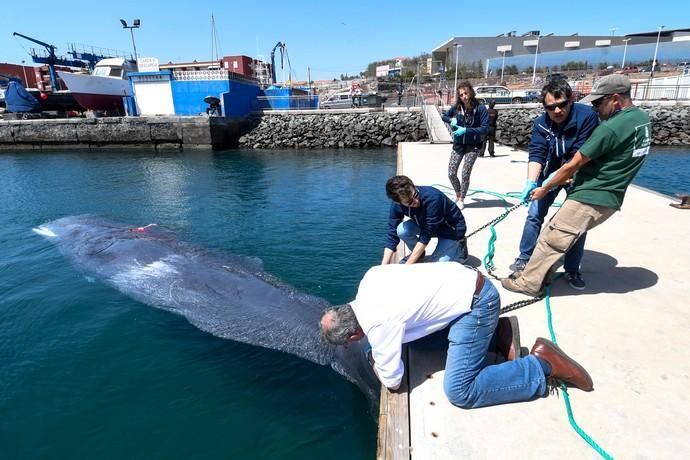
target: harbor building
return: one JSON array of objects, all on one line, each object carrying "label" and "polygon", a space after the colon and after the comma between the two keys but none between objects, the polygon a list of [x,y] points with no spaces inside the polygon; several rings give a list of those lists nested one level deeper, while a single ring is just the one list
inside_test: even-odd
[{"label": "harbor building", "polygon": [[518,35],[513,31],[493,37],[453,37],[432,50],[431,55],[431,74],[451,69],[457,65],[475,65],[479,62],[487,74],[491,72],[500,74],[502,68],[513,65],[522,71],[533,67],[536,61],[536,67],[561,66],[570,62],[585,62],[592,67],[604,63],[618,66],[633,65],[637,63],[652,60],[658,43],[657,63],[673,63],[690,60],[690,29],[661,30],[630,34],[622,36],[582,36],[577,33],[566,35],[543,34],[537,29]]}]

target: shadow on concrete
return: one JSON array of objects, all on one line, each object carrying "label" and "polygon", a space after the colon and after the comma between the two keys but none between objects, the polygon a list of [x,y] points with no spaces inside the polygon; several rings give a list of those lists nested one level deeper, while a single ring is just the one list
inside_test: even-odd
[{"label": "shadow on concrete", "polygon": [[500,155],[502,154],[496,154],[493,156],[492,156],[487,153],[486,152],[484,156],[479,156],[479,158],[487,158],[491,159],[492,158],[505,157],[510,156],[506,154]]},{"label": "shadow on concrete", "polygon": [[551,293],[552,297],[579,295],[589,295],[601,293],[626,293],[648,288],[658,283],[658,275],[654,272],[643,267],[619,267],[617,259],[607,254],[585,249],[582,266],[583,270],[582,275],[587,287],[581,292],[570,287],[564,278],[560,278],[553,283]]},{"label": "shadow on concrete", "polygon": [[482,208],[500,208],[503,210],[506,206],[511,207],[513,204],[500,199],[484,199],[471,197],[465,200],[465,208],[473,208],[477,209]]},{"label": "shadow on concrete", "polygon": [[482,260],[472,255],[468,255],[468,257],[464,263],[462,264],[473,268],[480,268],[482,264]]}]

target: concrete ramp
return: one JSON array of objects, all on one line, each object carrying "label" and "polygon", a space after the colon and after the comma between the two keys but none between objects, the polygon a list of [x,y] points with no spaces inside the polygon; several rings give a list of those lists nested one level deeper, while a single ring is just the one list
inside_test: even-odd
[{"label": "concrete ramp", "polygon": [[423,104],[423,111],[429,133],[429,138],[431,143],[452,143],[452,137],[441,117],[438,109],[435,105]]}]

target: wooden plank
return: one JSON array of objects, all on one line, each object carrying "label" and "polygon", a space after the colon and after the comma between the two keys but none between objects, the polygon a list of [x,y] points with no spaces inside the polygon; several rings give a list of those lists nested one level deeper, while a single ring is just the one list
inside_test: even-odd
[{"label": "wooden plank", "polygon": [[[380,402],[379,427],[377,446],[377,460],[409,460],[411,455],[410,440],[409,395],[408,373],[406,372],[398,390],[393,392],[382,386]],[[403,346],[403,360],[407,368],[407,346]]]}]

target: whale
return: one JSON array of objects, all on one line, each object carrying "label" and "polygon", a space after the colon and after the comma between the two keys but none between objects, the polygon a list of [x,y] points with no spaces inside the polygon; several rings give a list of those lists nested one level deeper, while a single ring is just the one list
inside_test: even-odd
[{"label": "whale", "polygon": [[366,341],[361,341],[338,347],[325,343],[320,339],[318,325],[321,312],[330,305],[326,300],[299,291],[263,270],[260,259],[213,252],[198,246],[178,240],[174,235],[152,224],[142,227],[128,225],[92,215],[63,217],[37,226],[33,231],[50,241],[74,267],[88,278],[101,282],[146,305],[181,315],[192,325],[217,337],[292,354],[320,365],[329,366],[360,388],[369,400],[372,409],[377,405],[380,392],[380,384],[366,358]]}]

